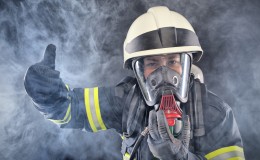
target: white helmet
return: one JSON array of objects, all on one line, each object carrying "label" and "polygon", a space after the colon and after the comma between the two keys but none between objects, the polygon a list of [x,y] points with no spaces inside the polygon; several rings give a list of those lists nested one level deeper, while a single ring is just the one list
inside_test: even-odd
[{"label": "white helmet", "polygon": [[[166,7],[160,6],[151,8],[144,14],[140,16],[134,21],[129,30],[124,43],[124,68],[128,68],[133,69],[137,79],[146,103],[150,106],[157,104],[163,94],[174,94],[178,100],[184,103],[187,102],[188,96],[190,68],[191,68],[192,60],[197,61],[201,58],[203,52],[196,34],[190,23],[181,15],[173,11],[171,11]],[[168,61],[163,65],[161,64],[154,67],[153,71],[148,74],[145,67],[152,57],[154,61],[161,61],[161,59]],[[170,61],[174,61],[174,63],[170,62],[171,66],[167,64]],[[146,59],[150,56],[149,60]],[[151,65],[149,64],[151,70]]]},{"label": "white helmet", "polygon": [[124,42],[124,68],[131,68],[131,62],[133,58],[144,56],[156,55],[161,54],[178,53],[182,53],[186,52],[193,53],[193,61],[199,61],[202,56],[203,52],[201,47],[197,36],[193,28],[186,18],[177,12],[171,11],[166,7],[163,6],[151,7],[145,14],[140,16],[133,22],[128,31],[126,38]]}]

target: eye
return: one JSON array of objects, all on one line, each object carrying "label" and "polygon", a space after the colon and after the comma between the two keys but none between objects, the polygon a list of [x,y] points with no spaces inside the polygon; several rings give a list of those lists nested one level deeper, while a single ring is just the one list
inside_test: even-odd
[{"label": "eye", "polygon": [[170,60],[168,63],[168,65],[173,65],[177,63],[178,63],[178,62],[174,60]]},{"label": "eye", "polygon": [[157,63],[151,62],[149,63],[148,63],[144,66],[149,67],[153,67],[157,65]]}]

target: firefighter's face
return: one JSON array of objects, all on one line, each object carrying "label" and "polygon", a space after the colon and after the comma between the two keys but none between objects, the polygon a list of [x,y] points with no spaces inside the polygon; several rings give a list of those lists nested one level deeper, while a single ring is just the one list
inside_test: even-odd
[{"label": "firefighter's face", "polygon": [[157,56],[153,56],[145,57],[144,60],[144,75],[146,79],[153,71],[154,71],[158,68],[162,66],[166,66],[171,69],[175,71],[181,75],[182,73],[182,67],[180,61],[180,54],[176,54],[176,53],[174,54],[163,55]]}]

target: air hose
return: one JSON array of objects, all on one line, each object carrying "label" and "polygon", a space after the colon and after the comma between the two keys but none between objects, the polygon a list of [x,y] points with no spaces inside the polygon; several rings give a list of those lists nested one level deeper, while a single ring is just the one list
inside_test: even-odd
[{"label": "air hose", "polygon": [[149,129],[150,128],[146,127],[145,128],[141,133],[138,138],[134,146],[130,156],[129,160],[134,160],[134,159],[136,152],[142,141],[147,135],[149,133]]}]

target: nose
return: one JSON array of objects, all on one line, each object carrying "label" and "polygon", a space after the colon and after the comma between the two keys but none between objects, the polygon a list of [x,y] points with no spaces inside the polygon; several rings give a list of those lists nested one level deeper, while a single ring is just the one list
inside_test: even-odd
[{"label": "nose", "polygon": [[161,64],[161,66],[167,66],[167,59],[164,57],[162,57],[160,62]]}]

